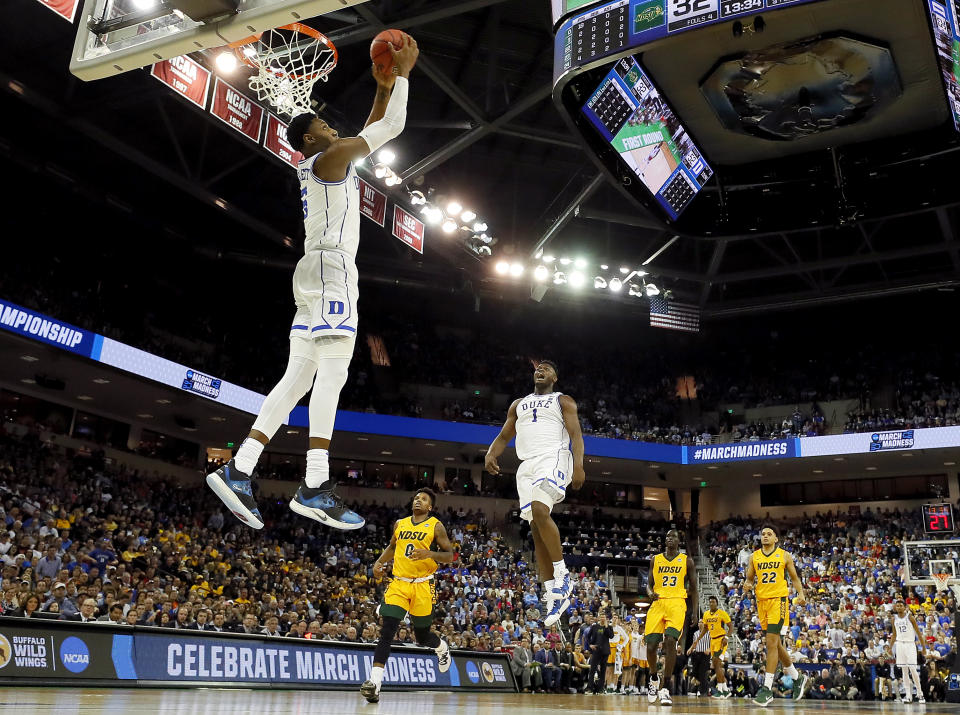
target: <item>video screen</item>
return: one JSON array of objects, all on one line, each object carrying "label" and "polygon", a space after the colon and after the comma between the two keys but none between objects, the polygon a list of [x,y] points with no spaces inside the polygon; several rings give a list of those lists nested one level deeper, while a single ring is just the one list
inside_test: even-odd
[{"label": "video screen", "polygon": [[677,218],[714,173],[672,110],[633,56],[619,60],[593,93],[582,110],[644,185],[673,219]]},{"label": "video screen", "polygon": [[551,0],[552,10],[552,20],[554,24],[565,14],[579,9],[592,4],[596,4],[603,0]]}]

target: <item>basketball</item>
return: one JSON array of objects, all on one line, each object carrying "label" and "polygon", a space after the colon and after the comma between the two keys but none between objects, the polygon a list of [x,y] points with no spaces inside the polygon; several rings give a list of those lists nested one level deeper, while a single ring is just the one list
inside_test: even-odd
[{"label": "basketball", "polygon": [[391,46],[398,51],[403,45],[405,33],[399,30],[393,29],[389,29],[381,32],[373,39],[370,49],[371,60],[380,72],[389,72],[393,67],[393,58],[390,50]]}]

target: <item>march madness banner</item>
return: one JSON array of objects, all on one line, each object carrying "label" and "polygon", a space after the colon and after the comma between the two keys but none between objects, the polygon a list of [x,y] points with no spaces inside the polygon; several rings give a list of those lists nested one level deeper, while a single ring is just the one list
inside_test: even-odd
[{"label": "march madness banner", "polygon": [[384,228],[387,200],[387,196],[362,179],[359,180],[360,202],[360,213],[380,226]]},{"label": "march madness banner", "polygon": [[267,128],[264,139],[263,145],[268,151],[289,164],[295,167],[304,156],[292,147],[287,140],[287,131],[288,125],[273,114],[267,113]]},{"label": "march madness banner", "polygon": [[37,0],[42,4],[72,23],[74,19],[77,8],[79,4],[79,0]]},{"label": "march madness banner", "polygon": [[201,108],[205,108],[208,94],[211,73],[197,63],[185,56],[180,56],[154,64],[150,74]]},{"label": "march madness banner", "polygon": [[223,121],[255,142],[259,141],[264,112],[263,108],[239,91],[219,78],[216,78],[210,112]]},{"label": "march madness banner", "polygon": [[408,212],[396,204],[394,208],[393,227],[392,235],[422,254],[424,241],[424,224]]}]

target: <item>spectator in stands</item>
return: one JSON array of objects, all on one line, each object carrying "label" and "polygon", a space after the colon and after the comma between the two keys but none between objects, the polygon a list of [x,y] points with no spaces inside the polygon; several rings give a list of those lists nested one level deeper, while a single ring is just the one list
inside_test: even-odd
[{"label": "spectator in stands", "polygon": [[535,654],[535,661],[539,663],[543,682],[543,687],[546,692],[556,693],[559,689],[561,672],[558,655],[556,651],[548,641],[544,640]]},{"label": "spectator in stands", "polygon": [[524,636],[518,645],[514,647],[511,662],[511,667],[524,692],[538,691],[542,686],[542,680],[540,676],[539,665],[534,659],[530,649],[530,641],[528,637]]},{"label": "spectator in stands", "polygon": [[56,604],[59,613],[66,617],[71,617],[80,611],[74,600],[66,595],[66,584],[62,582],[56,582],[53,587],[51,596],[43,605],[41,610],[50,612],[52,604]]},{"label": "spectator in stands", "polygon": [[31,618],[40,612],[40,599],[37,593],[29,593],[22,597],[23,606],[13,610],[8,614],[14,617]]},{"label": "spectator in stands", "polygon": [[87,598],[82,601],[79,613],[67,617],[63,620],[77,621],[83,623],[95,622],[97,619],[97,601],[93,598]]},{"label": "spectator in stands", "polygon": [[123,613],[123,607],[119,603],[115,603],[109,607],[107,615],[101,616],[98,620],[101,622],[117,625],[121,625],[125,623]]}]

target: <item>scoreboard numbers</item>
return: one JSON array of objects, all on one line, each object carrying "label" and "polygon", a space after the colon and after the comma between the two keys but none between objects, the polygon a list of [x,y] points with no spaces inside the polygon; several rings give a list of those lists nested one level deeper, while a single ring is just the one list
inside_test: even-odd
[{"label": "scoreboard numbers", "polygon": [[668,0],[668,30],[672,32],[692,27],[719,19],[719,0]]},{"label": "scoreboard numbers", "polygon": [[764,6],[764,0],[721,0],[720,7],[721,17],[725,18],[734,15],[739,15],[745,13],[758,12],[763,10]]},{"label": "scoreboard numbers", "polygon": [[954,533],[954,525],[952,507],[948,502],[943,504],[927,504],[922,506],[922,512],[925,532],[929,534],[950,533]]},{"label": "scoreboard numbers", "polygon": [[618,2],[610,3],[577,18],[569,31],[569,40],[573,64],[579,64],[588,62],[595,58],[616,52],[629,44],[629,0],[619,0]]}]

